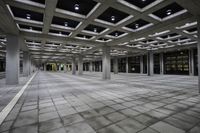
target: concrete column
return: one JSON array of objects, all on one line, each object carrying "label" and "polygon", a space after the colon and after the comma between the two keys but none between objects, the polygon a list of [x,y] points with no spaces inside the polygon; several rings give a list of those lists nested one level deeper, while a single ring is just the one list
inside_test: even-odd
[{"label": "concrete column", "polygon": [[89,72],[92,72],[93,67],[92,62],[91,60],[89,63]]},{"label": "concrete column", "polygon": [[102,72],[102,66],[100,62],[99,67],[99,72]]},{"label": "concrete column", "polygon": [[141,55],[140,58],[140,73],[143,74],[143,71],[144,67],[143,69],[144,65],[143,60],[143,55]]},{"label": "concrete column", "polygon": [[147,74],[148,76],[152,76],[153,74],[153,64],[154,66],[153,61],[153,52],[151,51],[150,50],[147,54]]},{"label": "concrete column", "polygon": [[194,49],[190,49],[189,52],[189,74],[190,76],[194,76]]},{"label": "concrete column", "polygon": [[128,56],[126,59],[126,73],[130,72],[127,70],[129,69],[128,66]]},{"label": "concrete column", "polygon": [[6,84],[10,85],[14,85],[19,83],[19,55],[20,51],[19,50],[20,46],[19,42],[20,44],[19,36],[11,35],[7,35],[7,39],[6,54]]},{"label": "concrete column", "polygon": [[46,71],[46,63],[44,63],[44,71]]},{"label": "concrete column", "polygon": [[110,47],[108,46],[103,46],[102,49],[103,53],[102,58],[103,71],[102,72],[102,78],[105,80],[109,80],[111,78],[110,67]]},{"label": "concrete column", "polygon": [[64,72],[67,72],[67,67],[65,63],[64,64]]},{"label": "concrete column", "polygon": [[76,73],[76,61],[75,57],[72,57],[72,75],[75,75]]},{"label": "concrete column", "polygon": [[113,61],[113,68],[114,74],[118,74],[118,58],[116,56]]},{"label": "concrete column", "polygon": [[164,73],[164,66],[163,53],[160,53],[160,74],[163,75]]},{"label": "concrete column", "polygon": [[83,57],[80,55],[78,59],[78,75],[82,75],[83,73]]},{"label": "concrete column", "polygon": [[200,16],[197,17],[197,22],[198,36],[198,42],[197,46],[198,60],[198,82],[199,94],[200,92]]},{"label": "concrete column", "polygon": [[27,51],[23,51],[23,74],[24,76],[28,76],[29,74],[29,53]]}]

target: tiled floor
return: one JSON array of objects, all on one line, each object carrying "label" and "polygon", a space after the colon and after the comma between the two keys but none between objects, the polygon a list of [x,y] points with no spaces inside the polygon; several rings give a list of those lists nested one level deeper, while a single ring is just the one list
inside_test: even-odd
[{"label": "tiled floor", "polygon": [[51,73],[39,72],[30,84],[14,108],[0,127],[0,132],[7,133],[9,132],[14,133],[85,133],[157,133],[200,133],[200,95],[198,95],[197,84],[197,77],[187,76],[168,76],[170,75],[161,76],[157,75],[150,77],[144,75],[130,74],[122,74],[112,75],[112,80],[108,81],[101,80],[101,73],[86,73],[82,76],[75,76],[65,73]]}]

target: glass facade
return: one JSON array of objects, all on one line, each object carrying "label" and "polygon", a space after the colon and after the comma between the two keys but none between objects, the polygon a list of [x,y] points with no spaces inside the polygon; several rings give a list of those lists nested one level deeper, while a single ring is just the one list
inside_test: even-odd
[{"label": "glass facade", "polygon": [[184,75],[188,75],[189,73],[189,51],[187,50],[183,50],[185,51],[169,52],[164,54],[164,70],[165,74],[171,74]]},{"label": "glass facade", "polygon": [[135,56],[133,57],[129,57],[128,60],[128,70],[129,68],[128,72],[131,73],[140,73],[140,56]]},{"label": "glass facade", "polygon": [[154,64],[154,74],[160,74],[160,54],[154,54],[154,60],[153,58]]},{"label": "glass facade", "polygon": [[118,61],[118,71],[121,72],[125,73],[126,71],[126,62],[127,58],[119,58]]}]

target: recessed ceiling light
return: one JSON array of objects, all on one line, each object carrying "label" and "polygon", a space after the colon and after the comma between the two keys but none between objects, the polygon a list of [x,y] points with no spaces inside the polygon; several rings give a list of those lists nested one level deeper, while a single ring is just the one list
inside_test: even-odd
[{"label": "recessed ceiling light", "polygon": [[74,7],[74,8],[76,11],[79,10],[79,4],[75,4]]},{"label": "recessed ceiling light", "polygon": [[139,24],[135,24],[135,27],[136,29],[139,28]]},{"label": "recessed ceiling light", "polygon": [[65,22],[64,25],[66,28],[68,26],[68,22]]},{"label": "recessed ceiling light", "polygon": [[94,28],[94,32],[96,33],[97,32],[97,28]]},{"label": "recessed ceiling light", "polygon": [[111,21],[115,21],[115,16],[111,16]]},{"label": "recessed ceiling light", "polygon": [[30,14],[26,14],[26,18],[30,20],[31,19],[31,15]]},{"label": "recessed ceiling light", "polygon": [[146,2],[146,0],[142,0],[142,2]]},{"label": "recessed ceiling light", "polygon": [[171,15],[172,14],[172,10],[170,9],[166,11],[167,16],[168,15]]}]

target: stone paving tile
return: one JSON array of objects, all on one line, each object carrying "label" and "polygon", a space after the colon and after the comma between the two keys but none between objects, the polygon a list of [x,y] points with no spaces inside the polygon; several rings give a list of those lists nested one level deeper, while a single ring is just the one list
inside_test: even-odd
[{"label": "stone paving tile", "polygon": [[65,127],[66,132],[69,133],[81,133],[79,132],[84,133],[96,133],[94,129],[89,125],[87,123],[81,122],[82,123],[78,123]]},{"label": "stone paving tile", "polygon": [[124,130],[119,127],[115,125],[111,125],[98,131],[97,133],[126,133]]},{"label": "stone paving tile", "polygon": [[21,112],[17,118],[15,124],[14,122],[14,127],[18,127],[27,125],[37,123],[38,121],[38,111],[36,110],[30,110],[32,111]]},{"label": "stone paving tile", "polygon": [[118,122],[117,125],[123,129],[128,133],[135,133],[145,128],[146,127],[135,120],[131,119],[125,119],[125,120]]},{"label": "stone paving tile", "polygon": [[129,117],[134,117],[140,114],[141,113],[131,109],[123,109],[125,110],[121,110],[120,112]]},{"label": "stone paving tile", "polygon": [[38,133],[38,129],[37,125],[26,125],[28,126],[24,126],[17,128],[11,130],[12,133]]},{"label": "stone paving tile", "polygon": [[84,120],[79,114],[72,114],[74,115],[70,115],[63,117],[62,116],[62,120],[64,124],[65,125],[69,125],[80,122]]},{"label": "stone paving tile", "polygon": [[105,118],[106,117],[101,116],[100,117],[96,117],[89,119],[86,120],[86,121],[90,126],[96,130],[97,130],[106,126],[107,126],[112,123],[112,122]]},{"label": "stone paving tile", "polygon": [[61,122],[60,118],[56,118],[58,119],[54,119],[52,120],[46,121],[39,123],[39,132],[45,132],[55,129],[62,127],[63,125]]},{"label": "stone paving tile", "polygon": [[153,125],[154,123],[158,122],[158,119],[154,118],[144,114],[142,114],[140,115],[135,117],[134,119],[142,123],[147,126]]},{"label": "stone paving tile", "polygon": [[200,129],[200,124],[192,128],[189,132],[190,133],[199,133]]},{"label": "stone paving tile", "polygon": [[161,121],[151,126],[150,127],[156,130],[161,133],[185,133],[185,131],[175,127],[171,125]]},{"label": "stone paving tile", "polygon": [[52,130],[48,132],[45,133],[67,133],[65,129],[66,128],[57,128],[59,129]]},{"label": "stone paving tile", "polygon": [[187,122],[181,121],[180,120],[173,117],[169,117],[169,118],[164,119],[164,121],[176,127],[186,131],[190,131],[188,130],[190,129],[194,126],[192,124]]},{"label": "stone paving tile", "polygon": [[148,128],[145,129],[137,133],[160,133],[158,131],[154,130],[153,129],[148,127]]},{"label": "stone paving tile", "polygon": [[6,121],[5,123],[4,121],[0,127],[0,132],[8,131],[11,127],[13,123],[13,121]]},{"label": "stone paving tile", "polygon": [[81,112],[81,114],[85,119],[93,117],[96,117],[100,115],[101,114],[99,114],[94,110],[86,110],[88,111]]},{"label": "stone paving tile", "polygon": [[113,122],[117,122],[127,118],[126,116],[120,113],[116,112],[112,113],[111,113],[105,116],[107,118]]},{"label": "stone paving tile", "polygon": [[47,113],[39,114],[39,122],[41,122],[53,119],[60,117],[59,116],[57,112],[51,112]]}]

